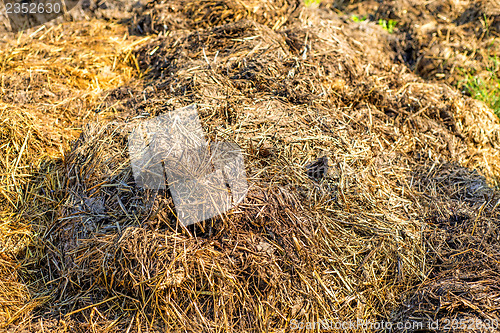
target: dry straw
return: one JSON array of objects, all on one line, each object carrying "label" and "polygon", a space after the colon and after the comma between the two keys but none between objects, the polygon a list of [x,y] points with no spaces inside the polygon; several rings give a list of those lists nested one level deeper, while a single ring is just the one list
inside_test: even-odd
[{"label": "dry straw", "polygon": [[[22,104],[6,98],[27,86],[21,82],[2,91],[5,108],[25,108],[14,117],[9,113],[0,118],[15,121],[1,137],[2,183],[5,239],[21,239],[24,247],[7,247],[2,261],[1,308],[12,330],[109,331],[176,331],[205,332],[287,331],[293,318],[301,322],[342,321],[359,319],[424,321],[439,318],[498,319],[498,192],[492,186],[498,182],[499,123],[489,109],[445,85],[423,81],[401,64],[397,64],[386,33],[375,25],[350,25],[326,11],[314,12],[293,5],[283,12],[267,10],[257,17],[257,2],[173,2],[152,7],[133,21],[153,24],[159,12],[171,29],[156,36],[125,38],[121,27],[100,22],[67,24],[29,37],[35,42],[29,50],[12,44],[2,47],[2,59],[44,59],[46,52],[63,52],[39,67],[43,72],[37,92],[50,83],[56,96],[33,98]],[[175,207],[167,191],[153,192],[135,187],[126,143],[130,126],[140,121],[197,102],[203,126],[212,141],[233,141],[244,149],[250,191],[244,202],[227,214],[186,229],[177,223]],[[53,121],[38,129],[31,119],[63,119],[67,116],[77,124],[89,123],[60,159],[46,152],[58,142],[50,132],[71,140],[73,132]],[[308,178],[305,167],[319,157],[328,157],[329,171],[322,179]],[[27,76],[26,64],[5,60],[4,70]],[[189,18],[177,27],[175,17]],[[88,38],[96,28],[101,37]],[[43,112],[43,105],[50,104],[51,113]],[[95,111],[105,112],[103,116],[89,117]],[[101,71],[108,66],[111,74],[105,77]],[[135,69],[143,74],[131,79]],[[57,104],[67,99],[78,103]]]}]

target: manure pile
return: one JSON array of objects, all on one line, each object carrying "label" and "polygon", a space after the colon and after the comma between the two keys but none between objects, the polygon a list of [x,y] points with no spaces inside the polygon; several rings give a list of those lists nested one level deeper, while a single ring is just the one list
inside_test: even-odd
[{"label": "manure pile", "polygon": [[[128,17],[110,0],[108,9],[89,6],[82,19],[32,30],[0,40],[1,87],[0,98],[0,325],[9,332],[287,332],[303,323],[329,321],[333,324],[359,320],[429,324],[436,320],[460,320],[482,331],[500,321],[500,177],[500,123],[490,108],[442,82],[429,81],[419,76],[402,60],[399,35],[392,35],[373,22],[355,23],[329,9],[330,3],[310,9],[295,1],[174,1],[128,4]],[[127,140],[131,124],[196,103],[203,128],[210,140],[238,143],[244,153],[249,189],[246,199],[234,209],[214,219],[185,228],[177,223],[173,201],[167,191],[154,192],[136,187],[130,163]],[[305,166],[324,156],[329,162],[328,172],[320,179],[308,177]],[[374,331],[373,327],[360,325],[347,331]]]}]

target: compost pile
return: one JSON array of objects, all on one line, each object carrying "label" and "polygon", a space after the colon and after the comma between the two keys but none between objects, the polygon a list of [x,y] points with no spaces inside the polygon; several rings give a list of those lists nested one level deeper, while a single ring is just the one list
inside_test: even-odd
[{"label": "compost pile", "polygon": [[[440,318],[483,322],[499,320],[500,297],[500,196],[498,190],[500,171],[500,123],[490,108],[443,82],[432,81],[401,58],[408,54],[401,34],[390,34],[373,22],[354,22],[332,10],[332,4],[308,7],[296,1],[190,1],[143,2],[113,18],[113,1],[107,10],[89,6],[83,19],[36,29],[1,39],[0,167],[0,315],[3,327],[13,332],[49,331],[74,332],[256,331],[287,331],[294,320],[305,322],[362,320],[426,323]],[[238,144],[244,152],[249,192],[243,203],[220,217],[185,228],[177,223],[173,201],[168,192],[153,192],[136,187],[128,154],[127,141],[130,125],[195,103],[209,141],[228,141]],[[328,172],[320,178],[307,175],[305,166],[324,156],[328,162]]]}]

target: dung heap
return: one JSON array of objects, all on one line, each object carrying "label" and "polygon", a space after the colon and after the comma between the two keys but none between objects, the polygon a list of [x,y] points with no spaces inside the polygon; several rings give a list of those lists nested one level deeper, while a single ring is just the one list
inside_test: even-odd
[{"label": "dung heap", "polygon": [[[328,3],[313,9],[293,1],[150,1],[134,9],[120,22],[98,20],[70,22],[26,34],[17,40],[5,39],[1,45],[2,72],[1,147],[0,203],[2,210],[0,305],[5,327],[13,332],[53,330],[63,332],[139,331],[238,332],[284,332],[301,322],[396,321],[426,325],[436,319],[479,321],[485,325],[499,319],[499,229],[500,123],[490,108],[444,83],[419,76],[402,59],[401,36],[390,34],[374,22],[355,22],[328,9]],[[168,192],[155,193],[136,187],[128,154],[127,138],[131,124],[196,103],[203,127],[210,140],[234,142],[244,150],[249,189],[246,199],[232,211],[186,229],[177,223],[175,207]],[[319,179],[308,177],[305,166],[324,156],[328,161],[328,172]],[[373,331],[368,325],[352,331]]]}]

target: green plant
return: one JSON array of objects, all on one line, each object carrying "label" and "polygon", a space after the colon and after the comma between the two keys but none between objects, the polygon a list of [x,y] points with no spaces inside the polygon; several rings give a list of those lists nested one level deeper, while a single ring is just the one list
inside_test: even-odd
[{"label": "green plant", "polygon": [[465,75],[465,79],[461,83],[461,85],[470,96],[484,102],[500,117],[500,78],[497,73],[498,73],[500,66],[500,59],[495,55],[489,57],[490,65],[487,69],[490,75],[485,78],[481,78],[471,71]]},{"label": "green plant", "polygon": [[367,20],[367,16],[365,14],[363,17],[359,17],[355,15],[354,15],[350,17],[352,18],[351,19],[355,22],[362,22]]},{"label": "green plant", "polygon": [[320,4],[322,0],[304,0],[304,3],[306,7],[309,7],[314,4]]},{"label": "green plant", "polygon": [[379,19],[378,23],[382,28],[390,33],[394,33],[394,29],[398,23],[397,21],[390,19],[389,20]]},{"label": "green plant", "polygon": [[500,118],[500,81],[497,80],[496,84],[489,82],[477,77],[468,75],[466,79],[464,85],[473,99],[474,98],[483,101],[494,110],[494,111]]},{"label": "green plant", "polygon": [[490,34],[490,26],[488,18],[485,13],[483,16],[481,20],[481,22],[484,28],[484,32],[486,36],[489,36]]}]

